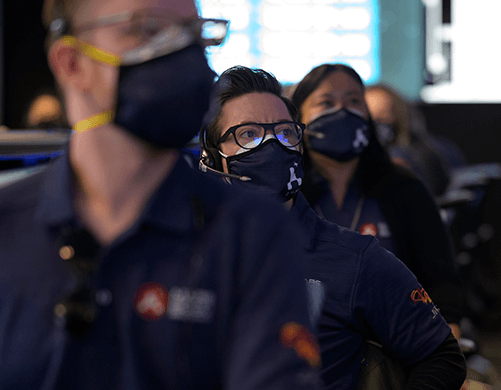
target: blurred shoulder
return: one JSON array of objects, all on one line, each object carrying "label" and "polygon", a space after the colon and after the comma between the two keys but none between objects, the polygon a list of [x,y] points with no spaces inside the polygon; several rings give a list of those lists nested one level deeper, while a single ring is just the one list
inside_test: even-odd
[{"label": "blurred shoulder", "polygon": [[7,213],[22,209],[33,207],[36,203],[42,188],[45,178],[46,166],[38,166],[38,167],[23,169],[0,173],[0,213]]}]

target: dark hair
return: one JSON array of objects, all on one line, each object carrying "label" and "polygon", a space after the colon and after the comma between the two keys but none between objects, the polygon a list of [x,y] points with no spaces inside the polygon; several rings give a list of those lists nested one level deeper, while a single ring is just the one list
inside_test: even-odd
[{"label": "dark hair", "polygon": [[288,98],[282,95],[283,91],[282,86],[278,80],[271,74],[261,69],[252,69],[242,66],[236,66],[230,68],[223,72],[215,84],[211,100],[211,106],[205,128],[206,128],[205,140],[207,148],[217,148],[220,135],[220,130],[218,127],[218,123],[221,117],[223,105],[230,100],[253,92],[268,93],[272,94],[280,98],[284,103],[293,120],[297,120],[297,110]]},{"label": "dark hair", "polygon": [[[369,124],[371,136],[369,144],[360,157],[360,161],[358,165],[356,175],[360,178],[361,190],[364,194],[369,194],[371,191],[376,190],[375,186],[385,174],[393,173],[393,169],[389,155],[379,142],[376,133],[375,126],[369,114]],[[301,108],[305,101],[329,75],[335,72],[343,72],[349,76],[360,85],[363,91],[365,90],[364,84],[358,73],[352,68],[346,65],[340,64],[323,64],[312,69],[299,83],[296,88],[292,98],[293,104],[297,107],[299,114],[299,120],[301,120]],[[304,154],[304,161],[307,172],[313,170],[313,166],[311,158],[306,147]],[[307,173],[303,188],[307,188],[308,179],[311,175]]]},{"label": "dark hair", "polygon": [[299,121],[301,118],[301,107],[306,99],[315,91],[323,80],[332,73],[340,71],[345,73],[356,81],[361,87],[363,91],[365,88],[363,81],[356,71],[351,67],[341,64],[323,64],[312,69],[298,84],[292,97],[292,102],[298,110]]}]

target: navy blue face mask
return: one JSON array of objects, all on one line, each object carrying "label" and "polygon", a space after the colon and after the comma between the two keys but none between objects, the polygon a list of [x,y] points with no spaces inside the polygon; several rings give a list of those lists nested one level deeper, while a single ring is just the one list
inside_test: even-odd
[{"label": "navy blue face mask", "polygon": [[368,145],[370,137],[369,123],[361,116],[344,108],[339,110],[327,110],[307,125],[306,133],[309,137],[309,144],[314,151],[320,153],[337,161],[344,162],[351,160],[360,155]]},{"label": "navy blue face mask", "polygon": [[156,146],[167,148],[181,148],[195,136],[200,129],[204,115],[208,108],[210,93],[214,80],[215,75],[208,65],[202,47],[198,45],[191,45],[183,50],[138,64],[125,66],[120,66],[116,111],[114,122],[136,136]]},{"label": "navy blue face mask", "polygon": [[302,156],[300,152],[289,148],[281,144],[278,140],[271,138],[252,150],[227,157],[226,158],[229,173],[241,176],[248,176],[252,180],[243,182],[235,179],[229,179],[233,185],[239,186],[243,186],[245,190],[253,189],[272,196],[282,202],[284,202],[292,198],[300,189],[304,175],[302,160]]}]

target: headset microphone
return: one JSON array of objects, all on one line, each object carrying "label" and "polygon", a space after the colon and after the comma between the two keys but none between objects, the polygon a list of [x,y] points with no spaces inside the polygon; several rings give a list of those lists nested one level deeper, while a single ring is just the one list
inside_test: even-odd
[{"label": "headset microphone", "polygon": [[321,139],[325,138],[325,134],[318,132],[317,132],[310,130],[305,130],[305,133],[310,136],[313,137],[320,139]]},{"label": "headset microphone", "polygon": [[211,173],[217,174],[221,176],[235,179],[243,181],[249,181],[253,180],[250,177],[246,176],[241,176],[227,173],[211,168],[205,164],[201,159],[199,162],[199,169],[203,172],[213,172]]}]

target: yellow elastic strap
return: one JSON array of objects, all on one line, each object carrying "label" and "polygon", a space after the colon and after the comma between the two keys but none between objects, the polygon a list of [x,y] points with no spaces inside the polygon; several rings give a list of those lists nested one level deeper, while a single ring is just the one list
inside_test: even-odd
[{"label": "yellow elastic strap", "polygon": [[67,35],[61,38],[62,42],[66,45],[77,49],[89,57],[99,62],[105,63],[114,66],[118,67],[120,64],[120,58],[115,55],[85,43],[73,36]]},{"label": "yellow elastic strap", "polygon": [[78,132],[83,132],[103,125],[112,121],[113,119],[113,115],[112,111],[107,111],[93,116],[89,118],[82,120],[78,122],[74,125],[73,129]]}]

